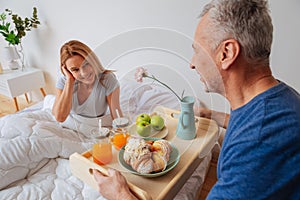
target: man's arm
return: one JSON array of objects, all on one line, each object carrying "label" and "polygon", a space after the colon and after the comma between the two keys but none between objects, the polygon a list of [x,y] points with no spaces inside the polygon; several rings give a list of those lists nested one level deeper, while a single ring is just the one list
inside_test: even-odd
[{"label": "man's arm", "polygon": [[226,130],[229,121],[230,115],[226,113],[214,111],[206,108],[198,107],[193,111],[195,111],[195,115],[198,116],[207,118],[215,120],[219,126],[225,128]]}]

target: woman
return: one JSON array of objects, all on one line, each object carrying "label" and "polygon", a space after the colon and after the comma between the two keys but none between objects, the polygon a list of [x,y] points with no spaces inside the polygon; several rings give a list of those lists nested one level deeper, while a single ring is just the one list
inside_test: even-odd
[{"label": "woman", "polygon": [[122,116],[119,100],[120,90],[119,83],[112,71],[104,68],[95,54],[88,46],[77,40],[71,40],[63,45],[60,50],[60,68],[63,75],[58,80],[56,85],[57,89],[55,101],[52,112],[58,122],[64,122],[70,114],[76,114],[83,117],[89,118],[102,117],[106,112],[108,106],[109,108],[112,119],[117,118],[117,109]]}]

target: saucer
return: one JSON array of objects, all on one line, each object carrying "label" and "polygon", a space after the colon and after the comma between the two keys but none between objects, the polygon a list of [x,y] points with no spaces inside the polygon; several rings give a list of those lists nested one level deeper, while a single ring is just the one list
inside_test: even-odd
[{"label": "saucer", "polygon": [[158,131],[154,129],[151,126],[151,134],[149,136],[145,137],[139,135],[136,131],[136,124],[131,124],[133,125],[129,126],[128,131],[132,136],[136,136],[144,138],[150,138],[152,137],[159,138],[163,139],[164,138],[168,135],[168,129],[165,125],[164,128],[162,130]]}]

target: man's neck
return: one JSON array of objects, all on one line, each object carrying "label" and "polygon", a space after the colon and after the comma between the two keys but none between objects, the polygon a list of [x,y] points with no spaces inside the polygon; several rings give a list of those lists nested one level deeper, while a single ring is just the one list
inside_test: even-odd
[{"label": "man's neck", "polygon": [[226,87],[227,88],[226,93],[226,98],[230,101],[231,109],[234,110],[246,104],[258,95],[264,92],[270,88],[278,84],[278,82],[272,75],[271,71],[269,67],[265,67],[255,67],[255,70],[250,68],[250,70],[237,71],[237,73],[234,73],[232,79],[228,83]]}]

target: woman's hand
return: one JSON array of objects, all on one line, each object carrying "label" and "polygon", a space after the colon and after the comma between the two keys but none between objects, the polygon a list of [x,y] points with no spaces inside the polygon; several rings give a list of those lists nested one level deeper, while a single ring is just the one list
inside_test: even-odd
[{"label": "woman's hand", "polygon": [[62,69],[64,74],[67,78],[67,79],[72,81],[73,83],[75,80],[75,79],[71,72],[68,70],[66,66],[63,66]]},{"label": "woman's hand", "polygon": [[195,111],[195,115],[206,118],[215,120],[219,126],[225,128],[226,130],[229,121],[230,115],[226,113],[214,111],[206,108],[200,107],[196,107],[194,111]]},{"label": "woman's hand", "polygon": [[130,191],[126,180],[124,176],[118,171],[109,168],[108,171],[108,176],[103,175],[102,173],[95,169],[93,169],[93,174],[98,186],[98,190],[102,196],[110,200],[110,199],[135,200],[137,199]]}]

